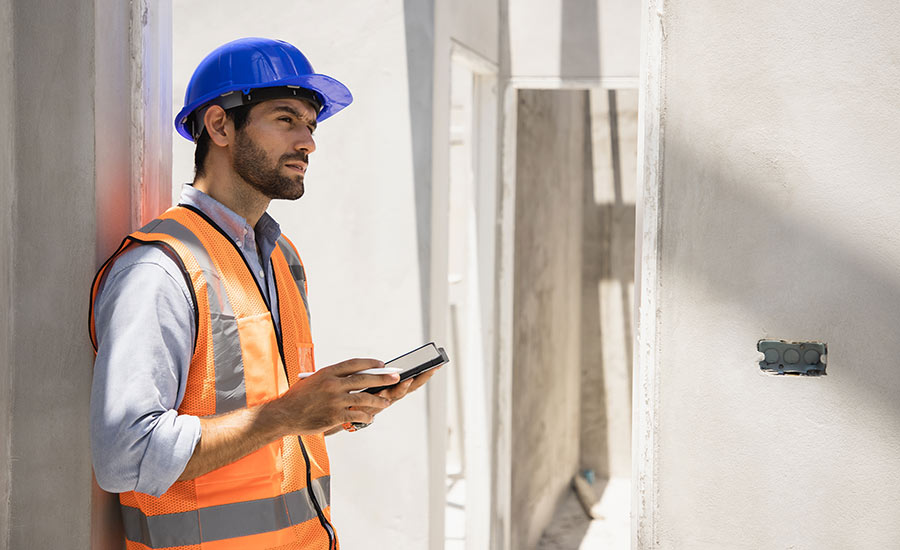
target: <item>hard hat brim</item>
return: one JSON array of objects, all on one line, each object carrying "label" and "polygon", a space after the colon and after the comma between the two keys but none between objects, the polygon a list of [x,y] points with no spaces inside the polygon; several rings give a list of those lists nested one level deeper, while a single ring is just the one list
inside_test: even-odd
[{"label": "hard hat brim", "polygon": [[251,89],[291,86],[296,86],[313,91],[322,99],[322,107],[317,116],[317,122],[324,121],[349,105],[353,99],[352,94],[346,86],[337,80],[324,74],[312,73],[314,74],[298,75],[280,80],[267,82],[265,86],[261,86],[248,83],[245,87],[238,83],[233,83],[208,93],[187,105],[179,112],[175,119],[176,130],[180,135],[193,142],[188,122],[189,115],[199,108],[209,103],[214,103],[215,99],[230,92],[239,91],[246,93]]}]

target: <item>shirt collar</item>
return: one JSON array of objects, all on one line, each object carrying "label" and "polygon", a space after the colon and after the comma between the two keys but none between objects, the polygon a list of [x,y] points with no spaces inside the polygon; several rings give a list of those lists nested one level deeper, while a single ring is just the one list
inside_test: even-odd
[{"label": "shirt collar", "polygon": [[281,234],[280,225],[265,211],[256,225],[255,231],[244,218],[213,198],[189,184],[184,184],[178,203],[195,207],[204,213],[232,239],[236,241],[243,241],[249,239],[256,239],[257,245],[265,257],[269,256]]}]

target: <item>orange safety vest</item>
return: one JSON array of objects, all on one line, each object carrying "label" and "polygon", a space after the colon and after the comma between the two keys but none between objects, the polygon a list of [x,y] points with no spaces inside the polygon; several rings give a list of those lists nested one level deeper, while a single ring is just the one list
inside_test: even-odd
[{"label": "orange safety vest", "polygon": [[[194,294],[196,337],[185,393],[177,413],[204,417],[264,403],[281,396],[302,372],[314,372],[314,357],[307,309],[305,272],[294,245],[282,235],[272,255],[280,315],[281,335],[275,329],[269,305],[239,250],[228,236],[203,213],[189,206],[176,206],[126,238],[97,274],[92,288],[90,330],[95,353],[97,346],[92,309],[108,268],[116,257],[131,247],[149,243],[163,244],[177,255]],[[291,549],[339,550],[339,545],[330,520],[330,469],[323,434],[283,437],[231,464],[191,480],[175,482],[160,498],[133,491],[120,495],[127,549],[230,550]]]}]

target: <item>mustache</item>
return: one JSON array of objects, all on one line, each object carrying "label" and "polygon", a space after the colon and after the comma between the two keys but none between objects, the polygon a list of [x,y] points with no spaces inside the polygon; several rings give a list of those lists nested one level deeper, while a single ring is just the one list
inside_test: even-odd
[{"label": "mustache", "polygon": [[281,156],[280,160],[281,162],[294,161],[301,161],[308,164],[308,154],[303,151],[291,154],[285,154]]}]

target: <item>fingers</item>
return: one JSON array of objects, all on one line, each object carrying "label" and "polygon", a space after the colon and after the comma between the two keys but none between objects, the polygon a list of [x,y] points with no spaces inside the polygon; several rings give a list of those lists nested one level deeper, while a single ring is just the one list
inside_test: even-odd
[{"label": "fingers", "polygon": [[391,404],[390,400],[383,397],[363,392],[348,395],[348,401],[353,408],[359,408],[372,409],[379,412],[387,407]]},{"label": "fingers", "polygon": [[437,367],[411,379],[406,380],[400,384],[394,386],[381,391],[377,394],[394,402],[404,397],[408,394],[416,390],[425,384],[441,367]]},{"label": "fingers", "polygon": [[399,384],[381,391],[377,394],[393,402],[402,398],[410,391],[409,389],[416,378],[411,379],[408,379]]},{"label": "fingers", "polygon": [[356,375],[346,376],[343,380],[346,389],[350,391],[395,384],[399,381],[399,375],[395,373],[391,374],[378,375],[370,374]]},{"label": "fingers", "polygon": [[359,422],[367,424],[374,422],[374,414],[360,409],[348,409],[346,412],[345,417],[342,423],[351,422]]},{"label": "fingers", "polygon": [[320,369],[323,371],[327,371],[335,376],[344,377],[360,371],[372,368],[380,368],[384,366],[384,362],[374,359],[367,359],[355,358]]},{"label": "fingers", "polygon": [[437,367],[426,372],[414,378],[412,383],[407,393],[415,391],[426,383],[429,379],[435,375],[438,370],[443,367]]},{"label": "fingers", "polygon": [[[390,400],[374,395],[363,393],[358,394],[353,394],[353,397],[358,403],[346,409],[344,422],[362,422],[369,423],[373,422],[375,415],[379,413],[392,403]],[[373,402],[376,406],[370,406]]]},{"label": "fingers", "polygon": [[384,363],[374,359],[357,359],[348,360],[325,368],[319,371],[342,379],[342,389],[345,391],[351,391],[360,390],[371,387],[375,387],[396,384],[399,380],[398,374],[386,374],[382,375],[372,374],[355,375],[354,373],[369,369],[376,369],[384,367]]}]

